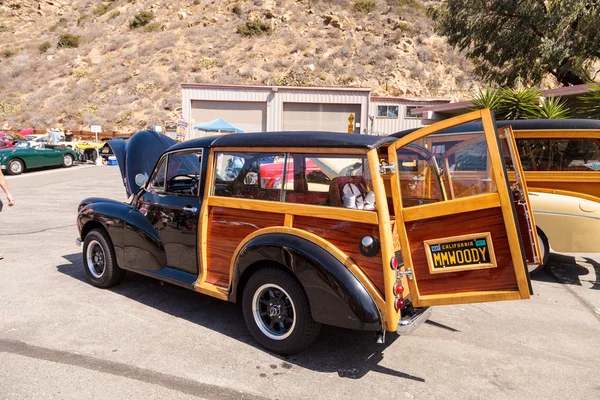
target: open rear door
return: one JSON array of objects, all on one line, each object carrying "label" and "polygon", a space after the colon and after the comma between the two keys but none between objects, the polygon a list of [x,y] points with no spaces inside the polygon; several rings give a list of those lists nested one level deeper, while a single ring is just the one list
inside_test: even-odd
[{"label": "open rear door", "polygon": [[[511,190],[499,146],[500,142],[492,115],[488,109],[473,112],[422,128],[399,139],[388,148],[388,160],[394,165],[391,181],[394,210],[404,264],[403,269],[407,276],[413,303],[417,307],[437,305],[526,299],[530,298],[530,283],[525,265],[524,248],[520,233]],[[438,133],[449,128],[477,120],[482,120],[484,132],[464,134]],[[421,180],[410,177],[410,171],[421,172],[425,164],[436,178]],[[452,173],[453,178],[449,187],[446,177]],[[413,153],[415,148],[422,149],[417,158]],[[452,152],[452,157],[443,157],[445,152]],[[435,134],[435,142],[429,139]]]}]

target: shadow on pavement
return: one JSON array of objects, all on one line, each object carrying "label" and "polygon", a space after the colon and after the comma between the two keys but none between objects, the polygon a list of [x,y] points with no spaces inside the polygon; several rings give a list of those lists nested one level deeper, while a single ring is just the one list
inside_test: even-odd
[{"label": "shadow on pavement", "polygon": [[566,284],[582,286],[582,281],[588,281],[592,283],[591,289],[600,290],[600,263],[590,258],[584,257],[585,262],[591,265],[595,272],[595,277],[592,277],[589,269],[577,263],[576,258],[573,256],[555,253],[551,253],[549,259],[548,263],[543,270],[531,275],[532,280],[543,282],[557,282],[562,284]]},{"label": "shadow on pavement", "polygon": [[[119,285],[108,290],[173,316],[184,319],[230,337],[248,345],[267,351],[258,346],[246,329],[241,309],[238,305],[202,295],[186,289],[137,274],[128,272],[124,281]],[[399,335],[387,333],[385,344],[376,344],[374,332],[362,332],[327,326],[323,326],[320,336],[311,347],[299,354],[287,357],[271,354],[281,360],[280,366],[285,369],[290,369],[292,364],[315,371],[328,373],[337,372],[340,377],[355,379],[361,378],[371,371],[419,382],[426,382],[423,378],[378,365],[384,358],[383,351],[398,339]],[[69,262],[56,267],[59,272],[86,283],[96,290],[88,281],[84,270],[81,253],[62,256]],[[436,326],[453,331],[450,327],[432,322]]]}]

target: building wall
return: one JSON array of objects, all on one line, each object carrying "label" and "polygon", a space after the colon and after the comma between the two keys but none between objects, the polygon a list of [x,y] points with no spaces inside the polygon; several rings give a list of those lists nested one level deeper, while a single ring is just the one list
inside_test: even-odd
[{"label": "building wall", "polygon": [[[190,133],[192,125],[208,122],[217,118],[221,118],[245,131],[283,131],[285,125],[284,109],[304,109],[306,113],[306,124],[302,127],[296,123],[294,129],[312,130],[317,126],[335,126],[337,131],[348,132],[348,115],[354,113],[354,133],[366,133],[367,127],[370,89],[330,88],[307,88],[254,86],[202,85],[183,84],[182,89],[182,115],[190,124]],[[259,130],[255,120],[257,108],[266,110],[264,123]],[[331,117],[341,120],[338,123],[327,125],[326,120]],[[323,108],[318,105],[328,105]],[[341,115],[348,113],[342,119]],[[339,123],[342,128],[336,128]],[[253,119],[250,124],[248,119]]]},{"label": "building wall", "polygon": [[[391,97],[387,98],[381,97],[375,97],[371,99],[369,113],[372,119],[369,123],[369,130],[372,134],[387,135],[404,130],[421,127],[425,124],[420,116],[412,116],[409,112],[410,108],[417,108],[434,105],[447,103],[449,101],[440,100],[422,101],[403,98],[399,98]],[[388,110],[388,116],[380,116],[381,107]],[[396,106],[398,111],[397,116],[391,116],[391,112]]]}]

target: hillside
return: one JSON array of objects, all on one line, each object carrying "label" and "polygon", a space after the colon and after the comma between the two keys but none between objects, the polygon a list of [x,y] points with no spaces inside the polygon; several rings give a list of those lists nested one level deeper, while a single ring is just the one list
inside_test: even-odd
[{"label": "hillside", "polygon": [[[432,21],[425,15],[426,7],[439,3],[415,0],[268,0],[264,1],[202,0],[117,0],[102,2],[87,0],[0,0],[0,122],[18,128],[32,125],[39,129],[51,126],[76,129],[99,123],[106,130],[132,131],[177,115],[181,106],[180,84],[186,82],[234,84],[371,87],[377,95],[433,96],[459,97],[470,91],[476,82],[470,74],[471,64],[433,33]],[[250,26],[250,33],[270,29],[270,34],[248,36],[238,33],[238,28],[255,19],[264,23]]]}]

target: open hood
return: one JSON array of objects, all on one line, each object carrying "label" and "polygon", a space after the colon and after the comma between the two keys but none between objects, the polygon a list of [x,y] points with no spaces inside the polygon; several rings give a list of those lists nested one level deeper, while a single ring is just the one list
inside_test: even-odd
[{"label": "open hood", "polygon": [[165,150],[177,143],[176,141],[166,136],[153,131],[146,130],[137,133],[127,140],[110,140],[107,142],[117,160],[127,194],[128,196],[138,191],[140,187],[135,182],[135,176],[140,173],[150,176],[156,163]]}]

